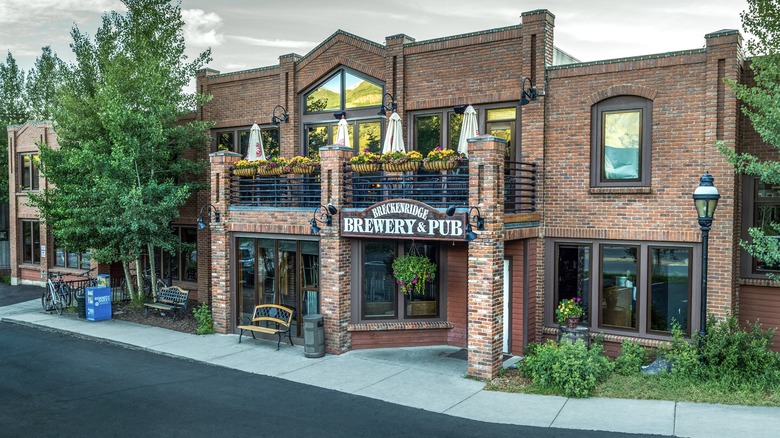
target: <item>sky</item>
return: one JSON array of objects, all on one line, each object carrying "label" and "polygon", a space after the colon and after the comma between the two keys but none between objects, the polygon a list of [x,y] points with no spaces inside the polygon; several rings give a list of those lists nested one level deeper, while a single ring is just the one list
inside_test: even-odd
[{"label": "sky", "polygon": [[[700,48],[705,46],[704,34],[724,29],[741,29],[739,13],[747,8],[747,0],[497,0],[470,0],[424,1],[392,0],[374,1],[348,0],[332,3],[315,0],[181,0],[185,41],[190,58],[210,47],[213,59],[206,66],[225,73],[279,64],[279,56],[291,53],[305,55],[339,29],[384,45],[385,37],[402,33],[419,41],[519,24],[523,12],[546,8],[555,15],[554,45],[583,62]],[[0,47],[4,63],[7,50],[11,52],[21,69],[28,71],[41,52],[41,47],[48,45],[65,61],[73,62],[70,31],[73,26],[93,36],[100,25],[103,14],[113,10],[124,13],[123,3],[117,0],[0,0]]]}]

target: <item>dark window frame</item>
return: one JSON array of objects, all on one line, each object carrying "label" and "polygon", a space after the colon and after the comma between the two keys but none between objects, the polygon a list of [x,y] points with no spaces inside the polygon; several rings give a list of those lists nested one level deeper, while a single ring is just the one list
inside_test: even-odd
[{"label": "dark window frame", "polygon": [[[90,252],[88,251],[81,253],[74,252],[58,246],[55,243],[53,252],[54,256],[54,266],[61,268],[71,269],[86,270],[90,269]],[[68,261],[74,256],[77,261],[76,265],[72,266]],[[62,255],[62,262],[60,262],[60,255]],[[86,262],[86,268],[84,265]]]},{"label": "dark window frame", "polygon": [[[617,96],[602,100],[591,107],[591,187],[651,187],[652,177],[651,173],[652,167],[652,123],[653,101],[639,96],[624,95],[626,96]],[[617,180],[608,181],[603,179],[604,165],[603,161],[604,153],[604,136],[603,132],[604,126],[604,115],[611,112],[627,111],[636,110],[641,110],[639,165],[639,177],[635,179]]]},{"label": "dark window frame", "polygon": [[[27,264],[40,265],[41,261],[41,255],[40,251],[41,247],[40,226],[40,221],[36,219],[21,219],[20,222],[20,245],[22,256],[21,258],[23,263]],[[25,242],[25,237],[30,237],[30,248],[24,248],[28,245]],[[28,232],[28,227],[30,227],[29,232],[31,236],[27,236]],[[27,250],[29,250],[29,258],[28,254]]]},{"label": "dark window frame", "polygon": [[[18,182],[20,191],[36,191],[40,190],[40,171],[38,163],[39,157],[39,152],[26,152],[24,153],[19,153],[18,156],[19,169],[18,174]],[[28,178],[25,178],[25,169],[26,171],[25,159],[28,155],[30,158],[30,169]],[[25,181],[25,179],[29,179],[29,181]]]},{"label": "dark window frame", "polygon": [[[155,266],[158,277],[167,283],[170,280],[181,282],[188,282],[193,283],[197,282],[199,273],[196,258],[195,262],[195,275],[194,279],[187,278],[187,257],[191,256],[193,252],[179,252],[174,254],[170,254],[161,248],[154,248]],[[194,250],[197,256],[198,247],[197,246],[197,228],[189,225],[171,225],[171,232],[176,234],[181,242],[185,230],[194,231],[195,241],[196,246]],[[169,266],[176,264],[176,276],[169,276]],[[149,263],[147,258],[144,264],[148,267]]]},{"label": "dark window frame", "polygon": [[[212,144],[211,148],[213,152],[219,151],[220,142],[219,138],[221,134],[228,134],[232,135],[231,145],[228,148],[229,151],[239,153],[242,157],[246,157],[246,151],[242,150],[241,134],[246,134],[248,144],[249,132],[252,126],[243,126],[239,127],[212,129],[211,133],[212,137]],[[259,126],[261,130],[261,135],[265,136],[266,132],[276,131],[277,149],[280,149],[280,137],[281,133],[278,126],[271,124],[264,124]],[[274,153],[268,149],[267,140],[264,139],[264,149],[268,158],[280,156],[280,150]]]},{"label": "dark window frame", "polygon": [[[696,261],[701,259],[701,245],[696,243],[686,244],[675,242],[609,240],[565,238],[549,238],[545,239],[545,260],[553,260],[545,266],[545,284],[551,286],[545,288],[544,305],[544,324],[549,327],[557,327],[555,320],[555,307],[558,303],[553,301],[557,296],[557,283],[556,278],[558,269],[556,246],[560,244],[567,245],[591,245],[591,256],[590,279],[598,277],[599,281],[590,281],[590,321],[581,324],[588,326],[593,332],[599,331],[610,335],[636,337],[657,340],[670,340],[670,333],[649,330],[650,289],[652,284],[650,264],[650,248],[690,249],[689,270],[690,279],[689,290],[689,315],[688,334],[696,332],[699,328],[700,282],[695,280],[701,276],[700,264]],[[602,272],[601,249],[603,245],[612,246],[634,246],[639,247],[637,267],[637,276],[634,280],[634,284],[637,288],[637,303],[642,306],[637,308],[637,330],[605,325],[601,325],[601,282]]]},{"label": "dark window frame", "polygon": [[647,333],[664,334],[669,335],[670,332],[659,331],[652,329],[650,324],[651,318],[653,294],[652,281],[652,261],[651,250],[656,249],[688,250],[688,267],[688,305],[686,318],[688,322],[685,333],[687,335],[691,335],[692,316],[693,310],[691,304],[693,301],[692,299],[694,278],[693,277],[693,248],[685,246],[660,246],[648,244],[647,249],[647,283],[647,300],[648,304],[646,310]]},{"label": "dark window frame", "polygon": [[446,246],[442,242],[430,241],[417,242],[417,245],[433,244],[433,260],[438,266],[436,282],[437,306],[435,315],[428,315],[412,316],[407,314],[408,297],[400,291],[398,285],[394,280],[395,300],[395,308],[394,315],[385,318],[377,317],[365,318],[363,302],[363,292],[362,288],[364,276],[364,248],[366,243],[374,242],[395,243],[395,258],[406,253],[405,245],[410,242],[404,240],[384,239],[360,239],[358,244],[352,246],[352,260],[356,260],[357,269],[353,269],[352,282],[352,296],[353,308],[359,308],[360,312],[353,312],[353,322],[370,324],[391,322],[402,323],[426,321],[445,321],[447,312],[446,306],[447,296],[446,282],[447,272],[447,263]]},{"label": "dark window frame", "polygon": [[[764,204],[769,205],[780,204],[780,198],[759,198],[758,193],[759,177],[750,175],[742,175],[742,228],[740,231],[742,240],[748,242],[752,241],[748,229],[756,227],[756,210],[760,204]],[[747,252],[745,249],[740,247],[741,254],[740,261],[740,274],[742,278],[763,279],[767,279],[767,273],[780,273],[780,270],[762,269],[758,269],[758,260]]]}]

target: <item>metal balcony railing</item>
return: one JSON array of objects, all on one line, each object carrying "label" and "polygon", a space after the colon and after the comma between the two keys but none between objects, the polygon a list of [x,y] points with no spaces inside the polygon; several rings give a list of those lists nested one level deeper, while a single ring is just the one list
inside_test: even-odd
[{"label": "metal balcony railing", "polygon": [[319,171],[308,175],[291,174],[276,176],[240,177],[231,174],[230,199],[231,205],[267,207],[291,207],[314,208],[320,205],[321,187],[321,180]]},{"label": "metal balcony railing", "polygon": [[[401,198],[417,200],[437,208],[445,208],[451,205],[468,206],[469,185],[468,161],[464,161],[455,169],[443,172],[426,171],[423,167],[414,172],[398,173],[383,172],[363,173],[353,172],[349,165],[345,163],[344,192],[344,208],[365,208],[382,201]],[[321,179],[319,172],[308,175],[258,176],[253,178],[231,175],[230,205],[266,207],[288,207],[315,208],[320,205]],[[536,208],[536,164],[524,162],[507,162],[505,166],[505,213],[535,212]]]}]

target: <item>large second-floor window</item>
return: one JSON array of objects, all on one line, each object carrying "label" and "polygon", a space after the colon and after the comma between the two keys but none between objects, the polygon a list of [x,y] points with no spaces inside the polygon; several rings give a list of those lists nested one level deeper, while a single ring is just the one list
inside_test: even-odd
[{"label": "large second-floor window", "polygon": [[39,157],[37,153],[24,153],[19,155],[19,185],[21,190],[39,190]]},{"label": "large second-floor window", "polygon": [[378,111],[381,104],[384,90],[381,83],[357,72],[342,68],[331,74],[303,94],[303,109],[302,120],[304,129],[302,134],[303,146],[299,153],[308,156],[316,156],[319,152],[319,148],[336,143],[339,119],[335,115],[343,112],[348,125],[351,146],[358,152],[367,149],[377,153],[381,151],[383,120]]},{"label": "large second-floor window", "polygon": [[[774,226],[780,223],[780,185],[764,183],[754,176],[745,176],[743,188],[743,222],[742,239],[749,242],[753,240],[748,233],[748,228],[756,228],[760,230],[766,235],[780,239],[780,231]],[[753,256],[743,250],[742,275],[746,277],[762,278],[768,273],[780,274],[780,266]]]}]

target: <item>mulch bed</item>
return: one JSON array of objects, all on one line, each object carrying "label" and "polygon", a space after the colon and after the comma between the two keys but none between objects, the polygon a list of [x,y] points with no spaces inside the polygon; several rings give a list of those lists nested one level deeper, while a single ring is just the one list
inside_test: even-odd
[{"label": "mulch bed", "polygon": [[188,307],[188,316],[177,315],[175,322],[170,314],[161,315],[161,312],[155,309],[150,309],[148,317],[144,317],[144,313],[145,309],[132,306],[129,302],[112,303],[112,318],[125,321],[168,329],[186,333],[196,334],[198,323],[191,311],[196,307],[196,302],[191,300]]}]

